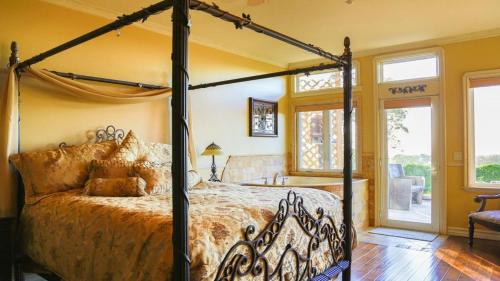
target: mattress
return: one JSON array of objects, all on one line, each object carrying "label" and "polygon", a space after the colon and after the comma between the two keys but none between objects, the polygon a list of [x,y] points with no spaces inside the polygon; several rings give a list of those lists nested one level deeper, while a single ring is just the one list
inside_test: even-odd
[{"label": "mattress", "polygon": [[[25,205],[21,218],[23,251],[34,261],[68,281],[128,280],[133,281],[171,280],[172,263],[172,213],[171,195],[160,195],[140,197],[94,197],[83,195],[79,189],[54,194],[32,205]],[[280,199],[285,198],[290,189],[276,188],[243,187],[238,185],[202,183],[189,191],[190,206],[189,217],[190,256],[191,260],[191,280],[214,280],[219,265],[227,252],[235,243],[244,238],[245,229],[249,225],[255,226],[257,235],[273,218],[278,209]],[[314,213],[320,205],[327,214],[331,216],[338,228],[342,219],[342,204],[338,197],[327,192],[304,188],[294,190],[303,198],[306,209]],[[290,219],[280,234],[280,238],[269,251],[267,255],[271,267],[277,263],[286,243],[301,245],[305,254],[309,239],[296,221]],[[324,242],[319,254],[314,256],[314,263],[320,271],[332,263],[332,256]]]}]

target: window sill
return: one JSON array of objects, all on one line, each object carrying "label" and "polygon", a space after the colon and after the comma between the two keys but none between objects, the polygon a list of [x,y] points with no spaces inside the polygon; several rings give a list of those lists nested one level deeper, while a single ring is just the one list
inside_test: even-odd
[{"label": "window sill", "polygon": [[494,186],[490,187],[482,186],[477,187],[473,186],[466,186],[462,187],[462,189],[468,192],[483,192],[492,193],[496,193],[500,192],[500,187]]}]

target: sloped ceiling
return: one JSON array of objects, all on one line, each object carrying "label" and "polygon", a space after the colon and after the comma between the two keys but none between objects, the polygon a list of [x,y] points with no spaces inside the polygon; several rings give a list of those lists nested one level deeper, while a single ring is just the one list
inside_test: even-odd
[{"label": "sloped ceiling", "polygon": [[[334,53],[341,53],[343,36],[350,36],[354,53],[416,42],[447,38],[473,33],[480,34],[500,34],[500,0],[354,0],[352,4],[347,4],[345,0],[266,0],[262,5],[248,5],[247,0],[216,0],[217,5],[223,9],[238,15],[244,12],[251,15],[255,22],[298,39],[321,47]],[[235,30],[232,24],[218,20],[199,11],[193,11],[191,15],[193,24],[191,35],[193,40],[202,44],[245,56],[280,65],[317,58],[317,56],[268,38],[249,30]],[[152,0],[43,0],[51,3],[110,18],[135,11],[159,1]],[[170,11],[150,17],[146,23],[137,25],[159,32],[167,34],[171,33]]]}]

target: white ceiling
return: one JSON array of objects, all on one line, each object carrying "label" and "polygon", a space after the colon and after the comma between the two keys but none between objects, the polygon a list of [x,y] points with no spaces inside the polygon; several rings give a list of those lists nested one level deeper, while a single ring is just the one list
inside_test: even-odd
[{"label": "white ceiling", "polygon": [[[243,12],[250,14],[255,22],[298,39],[321,47],[334,53],[341,54],[343,37],[347,35],[351,37],[353,51],[358,53],[393,46],[483,32],[500,34],[500,0],[355,0],[350,5],[344,0],[268,0],[262,5],[248,5],[246,0],[206,0],[210,3],[213,1],[224,10],[239,15]],[[199,11],[193,11],[191,15],[193,25],[190,39],[202,44],[245,56],[280,65],[317,58],[317,56],[248,30],[235,30],[232,24],[219,20]],[[126,13],[130,13],[159,1],[160,0],[43,0],[56,4],[111,18]],[[167,34],[171,32],[170,11],[151,17],[142,25],[146,28]]]}]

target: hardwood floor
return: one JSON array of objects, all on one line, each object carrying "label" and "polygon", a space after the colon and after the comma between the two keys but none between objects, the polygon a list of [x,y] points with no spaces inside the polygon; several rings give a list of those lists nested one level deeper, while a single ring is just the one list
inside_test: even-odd
[{"label": "hardwood floor", "polygon": [[441,236],[432,242],[427,242],[370,234],[361,234],[358,246],[353,252],[353,261],[352,280],[441,280],[491,280],[500,281],[500,241],[476,240],[472,251],[468,248],[466,239],[461,237],[451,237]]},{"label": "hardwood floor", "polygon": [[[468,249],[466,238],[441,236],[432,242],[428,242],[366,233],[360,233],[358,246],[353,252],[353,260],[352,281],[366,280],[425,281],[446,281],[451,280],[500,281],[500,241],[476,240],[473,250]],[[38,281],[45,280],[31,275],[26,281]]]}]

